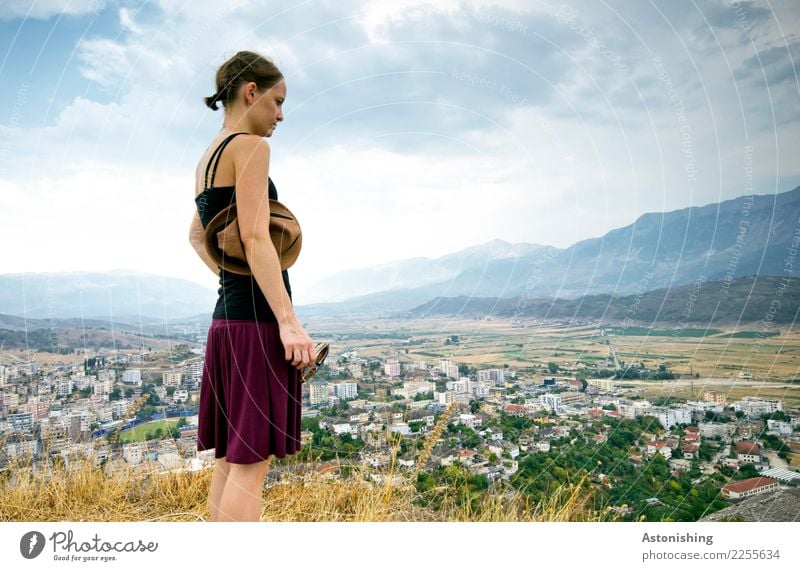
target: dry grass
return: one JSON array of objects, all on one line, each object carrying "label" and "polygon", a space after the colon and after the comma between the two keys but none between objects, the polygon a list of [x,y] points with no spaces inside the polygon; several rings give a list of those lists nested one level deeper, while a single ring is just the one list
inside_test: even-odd
[{"label": "dry grass", "polygon": [[[319,474],[268,487],[264,494],[263,521],[333,521],[337,522],[366,521],[606,521],[613,519],[608,511],[596,512],[589,507],[590,496],[580,482],[560,489],[543,503],[535,505],[516,491],[501,490],[484,492],[476,509],[462,504],[444,488],[436,490],[444,495],[442,506],[436,512],[417,506],[413,500],[420,498],[411,480],[398,475],[386,475],[382,483],[364,480],[358,470],[348,479],[329,479]],[[211,478],[211,470],[157,474],[144,474],[131,469],[108,472],[87,461],[74,463],[70,469],[57,465],[49,473],[20,470],[5,475],[0,483],[0,521],[209,521],[210,515],[206,504]]]},{"label": "dry grass", "polygon": [[0,481],[0,521],[129,521],[160,520],[189,521],[205,518],[202,507],[208,493],[212,472],[177,472],[165,474],[147,474],[126,466],[112,471],[95,466],[91,460],[79,460],[66,465],[59,463],[46,470],[33,471],[28,467],[9,468]]},{"label": "dry grass", "polygon": [[[375,471],[356,466],[348,478],[332,478],[313,472],[271,485],[264,491],[263,521],[332,521],[339,522],[362,521],[611,521],[615,516],[607,510],[597,511],[591,508],[591,493],[587,490],[585,479],[559,489],[543,503],[536,504],[509,486],[498,486],[480,493],[479,500],[473,503],[463,501],[456,490],[445,486],[432,490],[441,500],[441,506],[435,512],[419,505],[421,497],[415,486],[417,470],[402,472],[395,469],[396,445],[389,468],[374,479]],[[212,470],[206,469],[195,472],[147,473],[116,461],[114,469],[97,467],[91,460],[81,459],[65,465],[59,461],[48,470],[32,471],[29,463],[21,462],[0,474],[0,521],[209,521],[210,517],[207,502]],[[428,453],[453,410],[449,408],[426,440],[424,451]]]}]

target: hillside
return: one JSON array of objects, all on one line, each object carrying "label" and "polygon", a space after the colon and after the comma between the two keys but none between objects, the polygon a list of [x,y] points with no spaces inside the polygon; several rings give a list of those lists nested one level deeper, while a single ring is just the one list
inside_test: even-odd
[{"label": "hillside", "polygon": [[603,294],[586,296],[576,299],[558,299],[542,297],[516,299],[436,298],[402,314],[409,317],[422,317],[436,315],[457,315],[463,317],[490,315],[502,318],[555,319],[574,321],[588,321],[607,324],[670,324],[676,326],[690,323],[695,327],[733,326],[740,324],[761,322],[767,331],[774,324],[791,324],[795,322],[800,304],[800,290],[796,280],[788,281],[779,276],[747,276],[730,281],[707,281],[627,295]]}]

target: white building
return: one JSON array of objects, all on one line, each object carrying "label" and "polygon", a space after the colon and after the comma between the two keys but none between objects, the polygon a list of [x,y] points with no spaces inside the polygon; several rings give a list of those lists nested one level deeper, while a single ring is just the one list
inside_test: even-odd
[{"label": "white building", "polygon": [[770,419],[767,420],[768,431],[774,433],[778,435],[790,435],[793,431],[792,426],[789,422]]},{"label": "white building", "polygon": [[127,399],[119,399],[121,400],[111,401],[112,412],[115,419],[124,418],[127,414],[127,410],[130,403]]},{"label": "white building", "polygon": [[389,377],[395,377],[399,376],[401,371],[400,364],[397,359],[388,359],[384,365],[384,374]]},{"label": "white building", "polygon": [[357,397],[357,383],[346,381],[333,384],[334,392],[335,396],[341,399],[351,399]]},{"label": "white building", "polygon": [[356,425],[349,423],[340,423],[332,424],[331,427],[336,435],[349,434],[354,437],[358,437],[358,425]]},{"label": "white building", "polygon": [[614,388],[614,381],[610,379],[604,378],[587,378],[586,381],[589,386],[594,386],[604,391],[612,391]]},{"label": "white building", "polygon": [[490,386],[483,382],[478,382],[473,388],[473,393],[475,397],[479,398],[488,396],[490,391]]},{"label": "white building", "polygon": [[32,437],[28,437],[19,440],[15,440],[7,442],[5,448],[5,452],[8,458],[14,459],[19,458],[27,458],[37,456],[41,451],[41,445],[39,440]]},{"label": "white building", "polygon": [[195,388],[201,384],[204,364],[204,359],[198,362],[191,363],[185,367],[183,380],[188,388]]},{"label": "white building", "polygon": [[440,360],[439,366],[439,370],[445,375],[456,380],[459,376],[458,366],[454,364],[449,360]]},{"label": "white building", "polygon": [[435,383],[428,381],[407,381],[403,383],[403,388],[393,389],[392,394],[403,396],[405,398],[412,398],[418,394],[423,394],[435,391]]},{"label": "white building", "polygon": [[471,399],[471,395],[464,393],[458,393],[454,391],[446,391],[444,392],[434,392],[434,400],[441,405],[448,405],[454,402],[464,404],[468,404]]},{"label": "white building", "polygon": [[729,425],[718,423],[702,422],[698,424],[699,433],[702,437],[709,438],[717,437],[724,438],[728,437],[735,431],[735,427],[733,425]]},{"label": "white building", "polygon": [[122,383],[137,386],[142,386],[141,373],[141,369],[128,369],[123,372],[122,379]]},{"label": "white building", "polygon": [[92,417],[88,411],[82,409],[73,411],[69,415],[70,421],[70,425],[74,426],[82,432],[87,432],[91,423],[91,419]]},{"label": "white building", "polygon": [[330,399],[330,391],[328,383],[324,382],[311,382],[309,385],[309,400],[311,405],[324,405],[328,403]]},{"label": "white building", "polygon": [[482,424],[482,419],[474,414],[465,413],[461,413],[456,421],[456,424],[461,424],[469,427],[470,428],[474,429]]},{"label": "white building", "polygon": [[617,406],[618,412],[628,419],[633,419],[638,416],[651,415],[652,404],[648,401],[643,400],[639,401],[632,401],[624,403],[621,403]]},{"label": "white building", "polygon": [[349,363],[346,368],[349,374],[353,377],[357,379],[363,378],[363,372],[361,363]]},{"label": "white building", "polygon": [[56,381],[56,394],[59,396],[66,396],[72,393],[74,387],[74,383],[72,379],[64,377],[59,377]]},{"label": "white building", "polygon": [[28,433],[32,432],[34,424],[33,413],[29,412],[17,412],[19,413],[7,414],[7,420],[10,430],[15,432]]},{"label": "white building", "polygon": [[775,399],[766,399],[748,396],[743,398],[738,402],[731,404],[735,411],[742,411],[748,418],[756,418],[764,414],[769,414],[783,410],[782,401]]},{"label": "white building", "polygon": [[562,408],[562,400],[560,395],[556,394],[543,394],[538,397],[540,407],[545,408],[553,412],[559,412]]},{"label": "white building", "polygon": [[3,393],[0,396],[2,399],[2,403],[4,407],[11,409],[19,406],[19,394],[15,392],[11,393]]},{"label": "white building", "polygon": [[485,369],[477,372],[477,382],[491,382],[497,385],[501,385],[505,383],[504,376],[504,369]]},{"label": "white building", "polygon": [[399,433],[404,436],[410,435],[411,433],[409,426],[406,422],[395,422],[389,425],[390,431]]},{"label": "white building", "polygon": [[113,380],[107,377],[103,379],[96,381],[93,386],[93,394],[98,396],[107,395],[113,391]]},{"label": "white building", "polygon": [[167,371],[162,373],[163,383],[164,387],[176,387],[180,386],[182,378],[182,373],[179,371]]},{"label": "white building", "polygon": [[123,457],[125,461],[132,465],[136,465],[142,462],[143,459],[147,453],[147,447],[143,444],[132,444],[123,446]]},{"label": "white building", "polygon": [[677,407],[673,408],[667,407],[653,407],[652,411],[649,413],[657,418],[664,428],[669,428],[681,424],[691,424],[692,420],[692,412],[691,408],[685,407]]},{"label": "white building", "polygon": [[703,415],[707,412],[723,413],[724,405],[713,401],[689,401],[685,404],[693,411]]},{"label": "white building", "polygon": [[455,391],[461,393],[465,393],[470,394],[473,392],[473,388],[475,384],[469,377],[461,377],[455,381],[448,381],[447,388]]}]

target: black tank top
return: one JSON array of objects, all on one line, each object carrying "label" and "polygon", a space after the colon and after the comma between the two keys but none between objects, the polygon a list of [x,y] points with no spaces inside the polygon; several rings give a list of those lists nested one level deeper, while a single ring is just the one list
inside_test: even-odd
[{"label": "black tank top", "polygon": [[[212,317],[220,319],[241,319],[265,322],[278,322],[254,277],[241,275],[221,269],[217,302]],[[194,200],[204,229],[217,213],[235,201],[235,186],[212,186],[222,151],[235,136],[248,133],[238,132],[230,135],[224,139],[212,154],[207,165],[204,180],[204,189]],[[268,193],[270,199],[278,199],[277,191],[270,177],[268,177]],[[283,281],[291,301],[291,289],[287,270],[282,270]],[[206,184],[209,168],[214,163],[210,182]]]}]

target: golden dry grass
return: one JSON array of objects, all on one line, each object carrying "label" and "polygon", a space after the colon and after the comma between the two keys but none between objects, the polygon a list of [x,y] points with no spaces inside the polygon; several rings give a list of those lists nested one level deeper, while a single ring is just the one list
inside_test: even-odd
[{"label": "golden dry grass", "polygon": [[[288,481],[274,484],[265,489],[261,521],[329,521],[340,522],[363,521],[612,521],[616,517],[608,510],[593,510],[585,478],[573,484],[563,486],[544,502],[536,504],[512,488],[497,487],[483,492],[474,504],[463,501],[456,490],[443,486],[431,490],[441,498],[441,506],[435,512],[418,504],[421,497],[415,486],[417,470],[405,472],[397,470],[395,462],[398,445],[393,445],[391,466],[380,474],[376,482],[371,476],[376,471],[356,466],[347,478],[333,478],[311,471],[302,476],[290,476]],[[212,470],[147,473],[118,461],[101,468],[87,458],[64,464],[58,461],[48,469],[34,471],[23,461],[0,474],[0,521],[209,521],[210,515],[207,503]],[[427,454],[455,408],[451,406],[426,440],[424,450]]]},{"label": "golden dry grass", "polygon": [[[265,490],[261,521],[368,521],[608,521],[614,519],[608,511],[596,512],[588,506],[591,499],[582,482],[562,487],[542,504],[533,504],[516,491],[489,491],[484,493],[477,507],[462,504],[444,488],[436,490],[444,495],[444,501],[436,513],[413,503],[419,497],[412,482],[400,475],[386,475],[382,484],[364,480],[358,470],[348,479],[329,479],[321,475],[312,475],[292,481],[273,485]],[[49,473],[20,470],[5,474],[0,483],[0,521],[210,521],[207,499],[212,470],[158,474],[145,474],[133,469],[106,471],[87,461],[73,463],[70,469],[58,464]]]}]

